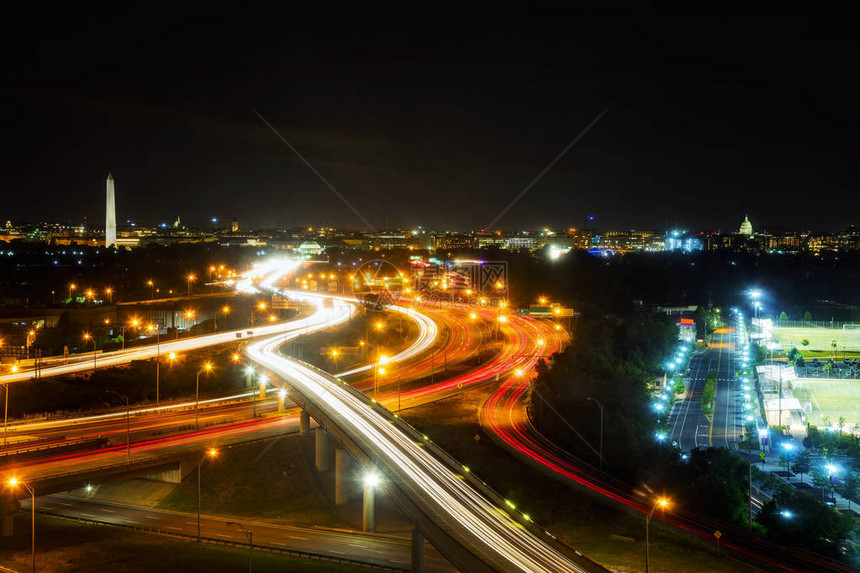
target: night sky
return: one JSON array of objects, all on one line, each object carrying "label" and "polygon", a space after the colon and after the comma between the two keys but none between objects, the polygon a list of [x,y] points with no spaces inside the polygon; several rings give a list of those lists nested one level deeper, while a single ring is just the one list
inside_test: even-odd
[{"label": "night sky", "polygon": [[597,214],[599,228],[701,228],[735,230],[746,213],[756,228],[799,227],[836,231],[859,221],[857,39],[849,18],[833,14],[693,14],[520,7],[510,12],[494,9],[312,9],[188,8],[148,4],[141,7],[23,9],[6,15],[2,45],[2,153],[0,219],[90,221],[103,225],[104,177],[112,170],[117,182],[118,218],[153,223],[237,217],[243,227],[333,226],[367,228],[251,110],[256,108],[376,228],[421,226],[438,229],[485,228],[606,107],[610,110],[494,227],[504,229],[581,227],[587,214]]}]

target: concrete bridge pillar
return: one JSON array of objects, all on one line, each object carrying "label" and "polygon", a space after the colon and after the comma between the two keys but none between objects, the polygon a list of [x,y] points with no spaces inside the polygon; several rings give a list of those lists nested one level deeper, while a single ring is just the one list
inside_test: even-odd
[{"label": "concrete bridge pillar", "polygon": [[363,490],[363,531],[368,532],[373,532],[375,528],[375,484],[369,483],[366,480]]},{"label": "concrete bridge pillar", "polygon": [[286,402],[287,390],[281,389],[278,393],[278,413],[281,414],[285,413],[286,409],[285,402]]},{"label": "concrete bridge pillar", "polygon": [[414,573],[425,573],[425,538],[418,528],[414,528],[412,531],[411,546],[411,571]]},{"label": "concrete bridge pillar", "polygon": [[344,504],[348,501],[349,493],[349,483],[348,479],[351,460],[346,450],[338,446],[335,450],[335,501],[336,505]]},{"label": "concrete bridge pillar", "polygon": [[328,471],[329,467],[329,438],[328,434],[324,428],[318,427],[315,431],[315,466],[318,471]]},{"label": "concrete bridge pillar", "polygon": [[260,383],[259,386],[259,399],[265,399],[266,397],[266,389],[267,383],[264,378]]},{"label": "concrete bridge pillar", "polygon": [[308,436],[310,431],[310,417],[307,411],[301,409],[300,416],[300,436]]},{"label": "concrete bridge pillar", "polygon": [[7,498],[0,499],[0,536],[5,537],[9,537],[13,535],[13,527],[14,517],[20,508],[20,502],[16,500]]}]

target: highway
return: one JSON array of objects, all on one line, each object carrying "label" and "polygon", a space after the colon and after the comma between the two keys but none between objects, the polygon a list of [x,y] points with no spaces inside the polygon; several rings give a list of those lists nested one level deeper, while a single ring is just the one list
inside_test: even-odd
[{"label": "highway", "polygon": [[[319,310],[311,317],[290,324],[267,327],[273,336],[245,349],[258,364],[287,379],[294,388],[299,384],[303,396],[314,396],[315,402],[349,432],[352,438],[371,454],[377,465],[400,489],[408,490],[411,499],[442,528],[491,569],[537,571],[581,571],[586,570],[524,529],[516,520],[473,490],[458,476],[395,427],[337,379],[276,355],[276,349],[286,341],[324,323],[329,327],[349,317],[351,305],[343,301],[300,293],[319,302]],[[224,425],[194,432],[137,442],[131,448],[132,461],[147,455],[161,455],[232,443],[254,433],[256,437],[294,427],[295,419],[292,415]],[[6,467],[31,481],[71,466],[82,471],[109,463],[121,462],[126,454],[124,445],[82,454],[73,454],[35,461],[17,469]],[[399,359],[415,357],[433,343],[438,333],[434,322],[426,318],[418,343]],[[175,341],[185,350],[235,339],[235,331],[192,340]],[[150,347],[130,350],[102,360],[101,365],[154,356],[156,350]],[[113,426],[109,431],[120,433],[124,411],[107,415],[102,422]],[[475,344],[467,336],[450,338],[462,350]],[[410,399],[414,403],[432,399],[443,386]],[[61,367],[70,371],[89,368],[88,364],[75,364]],[[324,309],[322,299],[335,300],[331,309]],[[450,383],[449,389],[462,388],[463,380]],[[56,367],[50,370],[63,374],[67,371]],[[501,362],[493,366],[499,370],[505,367]],[[475,383],[487,381],[473,377],[471,381]],[[162,350],[167,352],[170,343],[165,343]]]},{"label": "highway", "polygon": [[[290,321],[246,328],[201,336],[168,341],[104,353],[97,354],[95,363],[91,354],[87,357],[70,356],[68,364],[59,364],[41,369],[39,374],[40,378],[83,372],[103,367],[123,365],[135,360],[153,359],[160,354],[166,357],[171,352],[179,353],[220,344],[234,343],[238,340],[244,340],[250,337],[293,334],[334,325],[335,313],[327,309],[305,318],[297,318]],[[31,380],[35,374],[33,370],[26,370],[15,373],[0,375],[0,385]]]},{"label": "highway", "polygon": [[[680,449],[687,452],[697,447],[706,448],[711,446],[731,448],[739,440],[743,430],[742,417],[742,396],[737,390],[735,378],[736,367],[735,362],[736,347],[734,341],[734,335],[730,329],[723,328],[711,335],[708,348],[692,354],[688,369],[689,373],[684,377],[687,388],[682,398],[674,403],[670,416],[670,436]],[[710,419],[701,409],[701,396],[707,376],[712,371],[717,373],[714,403],[714,414]]]},{"label": "highway", "polygon": [[[289,526],[251,520],[201,515],[201,533],[204,538],[217,539],[246,544],[245,535],[236,527],[227,525],[227,521],[238,521],[253,532],[255,549],[269,547],[279,550],[292,550],[333,557],[346,558],[368,564],[409,570],[411,561],[411,542],[409,538],[318,528]],[[50,496],[37,499],[37,508],[39,512],[53,515],[64,516],[112,525],[141,527],[147,529],[196,536],[197,532],[197,515],[192,514],[101,502],[64,496]],[[454,571],[452,567],[430,546],[426,548],[426,563],[428,571]],[[22,504],[29,507],[29,501]]]},{"label": "highway", "polygon": [[[588,570],[579,565],[526,530],[504,510],[491,503],[420,445],[390,423],[388,419],[336,378],[283,357],[276,353],[281,341],[275,338],[249,345],[246,354],[256,363],[276,374],[308,400],[343,432],[372,460],[383,477],[398,489],[426,516],[488,570],[507,571],[584,571]],[[476,563],[453,551],[446,553],[436,540],[430,539],[449,561],[462,568],[461,563]]]}]

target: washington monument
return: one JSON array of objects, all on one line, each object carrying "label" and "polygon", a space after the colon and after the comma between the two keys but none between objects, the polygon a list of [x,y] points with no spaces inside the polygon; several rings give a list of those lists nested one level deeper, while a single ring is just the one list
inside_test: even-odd
[{"label": "washington monument", "polygon": [[110,172],[107,177],[106,188],[106,216],[105,239],[105,247],[108,248],[116,245],[116,220],[115,197],[114,180]]}]

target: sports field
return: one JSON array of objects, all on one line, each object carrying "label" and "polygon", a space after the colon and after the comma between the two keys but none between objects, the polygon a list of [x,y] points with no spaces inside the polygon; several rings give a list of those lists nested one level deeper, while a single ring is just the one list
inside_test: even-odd
[{"label": "sports field", "polygon": [[839,421],[840,417],[844,417],[846,424],[856,425],[858,421],[858,406],[860,406],[860,380],[820,379],[812,379],[806,378],[793,381],[793,394],[801,403],[804,407],[808,422],[819,427],[826,425],[836,425]]},{"label": "sports field", "polygon": [[[841,355],[842,351],[855,352],[860,352],[860,330],[856,329],[849,330],[811,327],[772,327],[771,336],[782,346],[787,349],[794,347],[801,351],[812,351],[833,352],[833,342],[836,341],[838,351]],[[801,344],[804,340],[808,341],[808,345]]]}]

